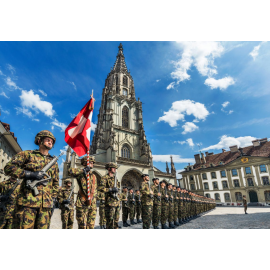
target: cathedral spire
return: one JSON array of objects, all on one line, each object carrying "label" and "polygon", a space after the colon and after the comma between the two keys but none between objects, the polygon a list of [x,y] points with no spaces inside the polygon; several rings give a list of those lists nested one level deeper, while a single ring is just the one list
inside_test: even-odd
[{"label": "cathedral spire", "polygon": [[170,156],[171,162],[171,174],[176,175],[176,170],[174,165],[173,158],[174,157]]},{"label": "cathedral spire", "polygon": [[118,47],[118,52],[115,64],[114,63],[113,71],[116,72],[126,72],[128,73],[127,67],[125,62],[125,58],[123,52],[123,46],[121,42],[120,45]]}]

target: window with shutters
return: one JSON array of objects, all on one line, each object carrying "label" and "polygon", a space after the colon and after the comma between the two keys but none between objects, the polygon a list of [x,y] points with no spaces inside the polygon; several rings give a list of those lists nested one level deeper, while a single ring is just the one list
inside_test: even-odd
[{"label": "window with shutters", "polygon": [[129,108],[128,110],[127,106],[124,106],[122,110],[122,127],[129,128]]}]

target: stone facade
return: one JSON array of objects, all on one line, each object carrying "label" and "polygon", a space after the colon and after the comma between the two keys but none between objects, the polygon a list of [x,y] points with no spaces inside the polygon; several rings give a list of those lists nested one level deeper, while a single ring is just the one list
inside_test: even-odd
[{"label": "stone facade", "polygon": [[270,142],[264,139],[253,141],[253,145],[243,148],[239,148],[235,146],[230,147],[231,151],[227,151],[223,150],[221,154],[215,154],[206,152],[205,155],[203,153],[195,155],[196,164],[185,167],[185,171],[181,172],[182,176],[181,181],[185,188],[193,190],[197,193],[216,199],[216,202],[231,205],[238,205],[242,203],[242,196],[246,195],[247,201],[253,203],[270,204],[270,198]]},{"label": "stone facade", "polygon": [[15,137],[13,132],[10,132],[10,125],[6,123],[4,123],[0,121],[0,182],[8,179],[8,177],[4,175],[3,170],[5,166],[10,160],[13,156],[22,150],[20,146],[17,141],[17,138]]},{"label": "stone facade", "polygon": [[[152,151],[146,137],[143,123],[142,102],[135,97],[135,90],[133,78],[127,68],[124,57],[122,44],[120,44],[115,64],[108,75],[105,81],[105,86],[103,89],[101,106],[99,110],[97,126],[91,143],[90,154],[95,155],[96,163],[93,171],[97,175],[98,179],[106,174],[105,165],[108,162],[116,162],[119,166],[117,173],[117,178],[121,181],[121,185],[126,185],[134,188],[139,189],[142,174],[148,173],[151,180],[154,176],[172,183],[176,183],[176,172],[172,158],[171,160],[171,172],[167,169],[166,173],[161,171],[153,166]],[[69,148],[64,166],[63,177],[66,178],[68,168],[73,167],[80,167],[80,161],[76,153],[71,153],[71,149]]]}]

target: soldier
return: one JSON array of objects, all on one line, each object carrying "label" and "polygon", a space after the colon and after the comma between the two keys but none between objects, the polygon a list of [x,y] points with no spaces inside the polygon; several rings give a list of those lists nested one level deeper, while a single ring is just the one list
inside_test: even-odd
[{"label": "soldier", "polygon": [[[75,168],[70,168],[67,173],[72,177],[76,177],[79,188],[78,194],[76,202],[76,217],[78,224],[78,229],[94,229],[97,209],[96,203],[97,193],[97,180],[95,176],[92,171],[95,161],[94,157],[90,156],[89,159],[89,166],[87,166],[87,155],[80,160],[81,164],[84,168],[83,169]],[[89,172],[89,180],[90,200],[88,200],[87,176],[87,175]]]},{"label": "soldier", "polygon": [[128,197],[129,213],[130,221],[131,225],[134,225],[138,223],[134,221],[135,215],[135,199],[134,195],[133,188],[130,188],[129,191]]},{"label": "soldier", "polygon": [[135,197],[136,214],[137,223],[142,223],[142,220],[140,219],[141,215],[141,200],[140,191],[138,190],[134,191],[136,192]]},{"label": "soldier", "polygon": [[17,206],[16,208],[18,193],[19,195],[20,190],[21,180],[10,177],[7,181],[0,182],[0,192],[1,196],[0,202],[3,207],[0,208],[0,229],[12,229],[16,228],[16,222],[15,213]]},{"label": "soldier", "polygon": [[166,183],[167,182],[163,181],[160,183],[161,189],[161,219],[162,229],[169,229],[169,228],[166,224],[168,217],[168,211],[169,201],[166,188]]},{"label": "soldier", "polygon": [[247,202],[246,197],[247,196],[243,195],[243,203],[245,214],[249,214],[247,212]]},{"label": "soldier", "polygon": [[117,229],[119,228],[118,223],[120,211],[120,201],[118,192],[119,190],[120,184],[117,179],[117,185],[116,187],[114,186],[115,182],[115,175],[117,167],[117,163],[109,162],[111,163],[107,163],[105,167],[108,171],[106,175],[102,177],[98,189],[100,192],[105,193],[105,207],[106,225],[106,229]]},{"label": "soldier", "polygon": [[148,174],[144,174],[142,175],[143,181],[141,185],[140,190],[140,191],[142,195],[141,197],[142,205],[142,213],[143,229],[150,229],[151,221],[152,217],[153,199],[153,192],[149,187],[149,176]]},{"label": "soldier", "polygon": [[178,221],[179,225],[183,224],[182,219],[182,208],[183,206],[182,201],[182,197],[181,188],[179,185],[177,188],[178,205]]},{"label": "soldier", "polygon": [[154,195],[153,206],[153,213],[152,222],[154,229],[159,229],[159,227],[158,227],[161,217],[161,194],[159,191],[159,178],[153,178],[152,181],[153,181],[153,185],[151,187],[152,190]]},{"label": "soldier", "polygon": [[168,183],[167,187],[168,189],[169,202],[168,211],[168,216],[169,228],[175,228],[174,223],[173,225],[174,219],[174,206],[172,185],[171,183]]},{"label": "soldier", "polygon": [[176,227],[180,225],[178,222],[178,208],[179,198],[177,193],[177,189],[175,185],[173,185],[173,189],[174,205],[174,224]]},{"label": "soldier", "polygon": [[129,227],[130,225],[127,221],[129,213],[128,196],[128,191],[127,187],[123,187],[123,191],[121,195],[122,207],[122,214],[123,226],[125,227]]},{"label": "soldier", "polygon": [[36,186],[39,194],[34,195],[33,191],[26,186],[26,180],[40,180],[44,178],[44,174],[39,171],[54,158],[49,153],[56,141],[56,139],[50,131],[44,130],[35,135],[35,144],[39,146],[39,150],[29,150],[23,151],[15,155],[7,164],[4,169],[6,175],[16,178],[23,179],[21,186],[21,191],[18,196],[18,209],[16,212],[16,216],[18,219],[18,228],[23,229],[48,229],[49,227],[51,216],[51,211],[53,207],[53,201],[57,196],[59,184],[59,171],[57,162],[46,172],[50,177],[46,186],[39,184]]},{"label": "soldier", "polygon": [[99,204],[99,219],[100,229],[106,229],[106,225],[105,208],[105,194],[100,192],[98,192]]},{"label": "soldier", "polygon": [[61,215],[62,225],[62,229],[73,229],[74,217],[74,193],[72,187],[71,189],[72,183],[71,179],[66,179],[64,183],[65,183],[65,188],[60,189],[58,197],[59,205],[60,203]]}]

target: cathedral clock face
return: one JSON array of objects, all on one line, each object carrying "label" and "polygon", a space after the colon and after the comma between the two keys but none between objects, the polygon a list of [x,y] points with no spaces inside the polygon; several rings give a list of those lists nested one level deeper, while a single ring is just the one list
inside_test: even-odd
[{"label": "cathedral clock face", "polygon": [[248,158],[244,157],[242,159],[241,157],[241,161],[244,163],[247,163],[248,162]]}]

